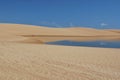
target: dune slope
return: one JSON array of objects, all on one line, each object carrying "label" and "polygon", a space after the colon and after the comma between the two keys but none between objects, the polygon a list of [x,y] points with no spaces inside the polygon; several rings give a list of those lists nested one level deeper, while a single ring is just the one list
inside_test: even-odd
[{"label": "dune slope", "polygon": [[18,79],[25,80],[119,80],[120,78],[120,53],[119,55],[120,50],[118,49],[109,49],[97,48],[77,47],[57,46],[45,45],[30,44],[18,43],[2,42],[4,43],[0,43],[0,80],[20,80]]}]

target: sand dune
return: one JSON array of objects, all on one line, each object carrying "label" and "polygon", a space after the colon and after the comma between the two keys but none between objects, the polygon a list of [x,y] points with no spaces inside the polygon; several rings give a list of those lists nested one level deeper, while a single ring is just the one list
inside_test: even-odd
[{"label": "sand dune", "polygon": [[[76,41],[83,40],[89,40],[90,37],[95,37],[91,39],[95,39],[94,40],[99,38],[104,39],[106,39],[107,36],[110,40],[110,36],[113,40],[113,36],[115,39],[119,39],[120,33],[104,30],[100,30],[88,28],[50,28],[39,26],[24,25],[16,24],[0,24],[0,34],[1,32],[0,37],[1,37],[0,41],[23,41],[28,42],[26,41],[30,42],[28,41],[34,42],[38,41],[39,42],[40,40],[40,44],[42,42],[47,42],[57,40],[68,40],[66,39],[73,40],[78,40]],[[73,37],[75,38],[70,38]],[[82,38],[84,37],[85,39]]]},{"label": "sand dune", "polygon": [[[62,46],[58,46],[48,45],[42,44],[42,43],[50,41],[60,40],[64,39],[80,41],[81,40],[94,40],[98,39],[111,40],[119,40],[120,38],[119,37],[120,33],[106,30],[100,30],[84,28],[52,28],[33,26],[29,25],[11,24],[0,24],[0,80],[120,80],[120,49],[98,48],[86,47],[82,47]],[[29,44],[32,43],[34,44]]]}]

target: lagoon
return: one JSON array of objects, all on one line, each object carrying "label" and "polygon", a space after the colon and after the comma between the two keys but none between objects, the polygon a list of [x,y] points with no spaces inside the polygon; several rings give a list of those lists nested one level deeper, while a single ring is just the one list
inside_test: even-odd
[{"label": "lagoon", "polygon": [[76,41],[62,40],[62,41],[48,42],[46,44],[61,45],[68,46],[77,46],[90,47],[96,47],[109,48],[120,48],[120,41],[79,41],[81,42]]}]

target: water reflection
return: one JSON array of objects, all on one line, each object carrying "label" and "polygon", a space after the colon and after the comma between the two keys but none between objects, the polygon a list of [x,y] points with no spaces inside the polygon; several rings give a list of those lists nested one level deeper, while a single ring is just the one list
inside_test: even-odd
[{"label": "water reflection", "polygon": [[74,46],[83,46],[86,47],[84,46],[89,47],[97,47],[110,48],[120,48],[120,41],[83,41],[79,42],[66,40],[62,40],[62,41],[48,42],[47,43],[47,44],[60,45]]}]

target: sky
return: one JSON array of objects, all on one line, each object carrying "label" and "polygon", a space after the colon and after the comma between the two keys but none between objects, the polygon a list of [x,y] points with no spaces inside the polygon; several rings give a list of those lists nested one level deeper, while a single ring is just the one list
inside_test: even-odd
[{"label": "sky", "polygon": [[120,29],[120,0],[0,0],[0,23],[9,23],[26,24],[35,25],[53,27],[73,27],[71,26],[80,27],[86,27],[104,29],[112,28],[113,29]]}]

